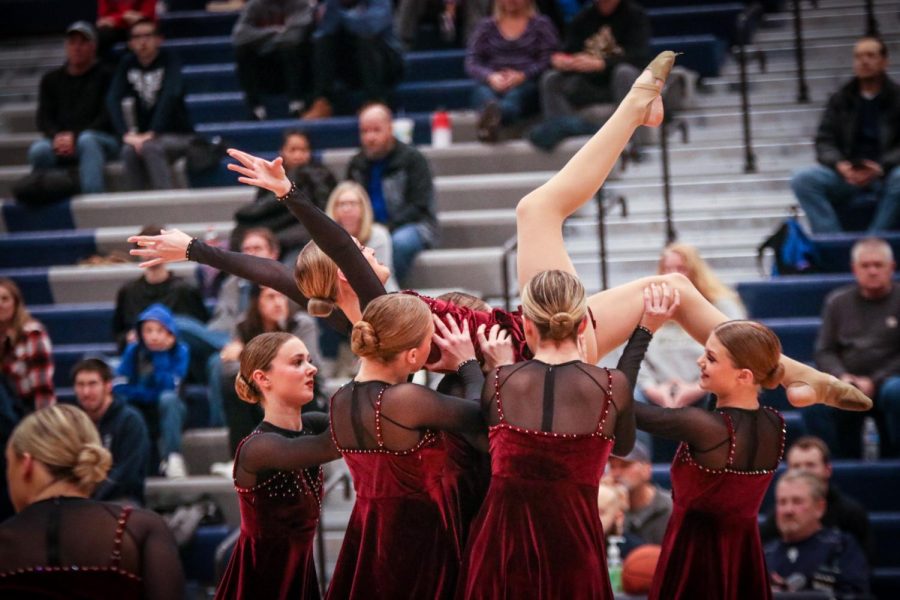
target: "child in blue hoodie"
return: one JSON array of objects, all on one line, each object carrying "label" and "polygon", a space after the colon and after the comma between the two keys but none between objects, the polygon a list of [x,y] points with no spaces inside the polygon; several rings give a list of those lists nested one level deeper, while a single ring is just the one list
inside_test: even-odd
[{"label": "child in blue hoodie", "polygon": [[181,382],[187,372],[189,360],[189,350],[186,344],[177,341],[177,330],[172,313],[166,306],[157,303],[150,306],[139,315],[137,323],[138,339],[126,347],[116,374],[125,381],[114,386],[114,393],[123,398],[140,410],[146,421],[152,439],[158,440],[159,454],[163,461],[161,471],[168,477],[184,477],[186,472],[181,451],[181,436],[185,407],[179,395]]}]

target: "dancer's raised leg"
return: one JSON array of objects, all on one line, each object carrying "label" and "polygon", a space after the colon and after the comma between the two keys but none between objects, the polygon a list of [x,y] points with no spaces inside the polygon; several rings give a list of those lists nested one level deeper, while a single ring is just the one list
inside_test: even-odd
[{"label": "dancer's raised leg", "polygon": [[[596,339],[598,355],[602,356],[627,340],[643,313],[643,289],[652,283],[665,284],[680,295],[680,304],[673,318],[695,339],[703,345],[716,325],[729,319],[704,298],[687,278],[679,274],[670,274],[642,278],[593,295],[588,300],[588,304],[597,321]],[[780,361],[786,371],[781,383],[786,388],[789,401],[795,406],[800,407],[821,403],[847,410],[869,410],[872,405],[871,400],[856,388],[830,375],[819,371],[805,364],[783,355]]]},{"label": "dancer's raised leg", "polygon": [[640,76],[630,92],[600,130],[548,181],[521,200],[517,207],[517,236],[518,242],[517,273],[520,290],[537,272],[552,269],[559,269],[575,274],[574,267],[565,248],[562,232],[563,222],[590,198],[602,186],[635,130],[639,125],[657,126],[662,122],[663,110],[659,92],[674,62],[675,53],[663,51]]}]

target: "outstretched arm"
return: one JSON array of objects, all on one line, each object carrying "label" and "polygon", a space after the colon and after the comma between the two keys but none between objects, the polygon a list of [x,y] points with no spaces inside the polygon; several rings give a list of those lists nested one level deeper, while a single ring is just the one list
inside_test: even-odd
[{"label": "outstretched arm", "polygon": [[[207,265],[265,287],[269,287],[280,292],[306,309],[308,299],[300,293],[289,267],[276,260],[226,250],[208,245],[201,240],[191,237],[177,229],[163,230],[159,236],[131,236],[127,240],[140,246],[129,253],[144,258],[140,266],[146,268],[158,265],[188,260]],[[344,315],[334,312],[326,320],[340,331],[349,330],[349,323]]]},{"label": "outstretched arm", "polygon": [[383,285],[361,252],[359,245],[348,232],[314,205],[304,192],[293,186],[284,171],[281,157],[269,161],[235,149],[228,149],[229,155],[241,164],[228,164],[229,169],[240,174],[239,182],[269,190],[276,194],[308,231],[319,248],[336,263],[359,298],[360,310],[364,310],[370,301],[386,293]]},{"label": "outstretched arm", "polygon": [[240,449],[236,467],[238,474],[242,471],[254,475],[265,470],[295,470],[313,467],[335,460],[340,457],[340,453],[334,446],[330,431],[326,430],[317,435],[288,438],[274,433],[258,434],[247,440]]}]

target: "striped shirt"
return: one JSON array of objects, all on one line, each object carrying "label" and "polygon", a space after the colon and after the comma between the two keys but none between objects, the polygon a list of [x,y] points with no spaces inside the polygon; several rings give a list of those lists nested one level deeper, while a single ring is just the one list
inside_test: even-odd
[{"label": "striped shirt", "polygon": [[43,408],[55,403],[56,399],[53,381],[54,369],[51,341],[43,325],[34,319],[24,324],[22,332],[14,343],[8,336],[2,343],[2,358],[0,358],[0,372],[6,379],[12,390],[23,402],[27,411]]},{"label": "striped shirt", "polygon": [[529,21],[524,32],[516,39],[507,39],[503,37],[493,17],[487,17],[480,22],[471,36],[467,49],[465,63],[466,73],[473,79],[479,82],[485,82],[491,73],[504,69],[511,69],[523,72],[527,79],[535,78],[550,66],[551,55],[559,49],[560,44],[557,32],[550,19],[543,15],[535,15]]}]

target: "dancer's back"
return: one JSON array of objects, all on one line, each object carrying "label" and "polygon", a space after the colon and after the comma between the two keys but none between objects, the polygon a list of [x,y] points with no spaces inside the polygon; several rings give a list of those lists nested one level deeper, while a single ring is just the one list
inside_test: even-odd
[{"label": "dancer's back", "polygon": [[502,368],[486,383],[483,401],[490,428],[492,480],[480,514],[472,528],[473,536],[464,563],[464,574],[458,596],[469,598],[520,597],[545,598],[612,598],[612,593],[606,571],[602,529],[596,505],[598,484],[615,441],[613,435],[619,410],[628,391],[623,374],[575,361],[553,365],[534,360]]}]

